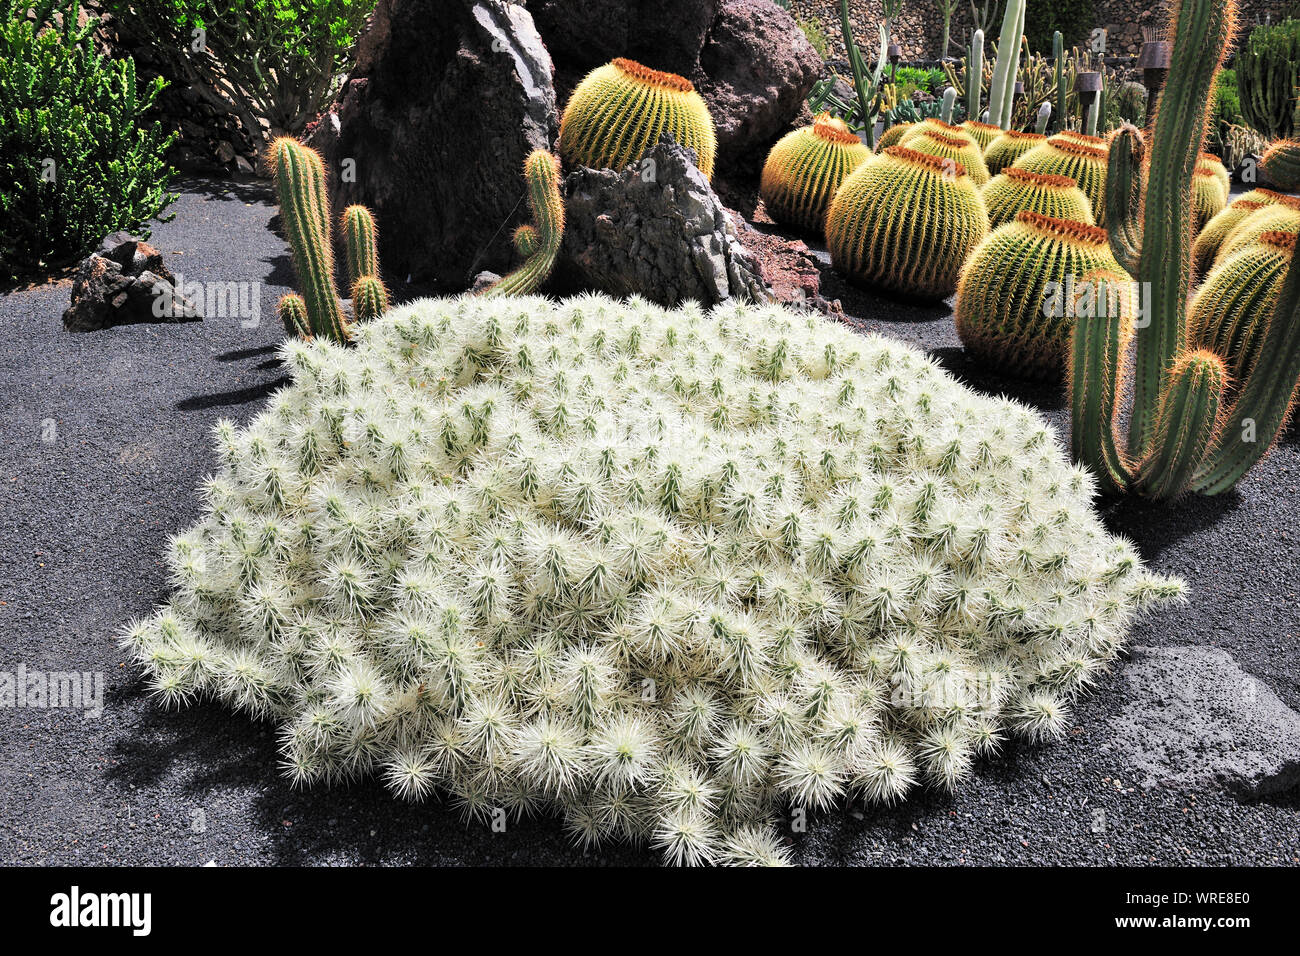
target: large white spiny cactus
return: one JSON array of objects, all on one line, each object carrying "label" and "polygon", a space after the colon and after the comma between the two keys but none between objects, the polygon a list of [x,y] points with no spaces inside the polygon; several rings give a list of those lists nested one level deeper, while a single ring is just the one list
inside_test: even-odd
[{"label": "large white spiny cactus", "polygon": [[566,301],[475,298],[421,301],[359,328],[356,348],[287,341],[283,354],[295,378],[246,429],[217,426],[220,471],[204,485],[205,518],[172,542],[173,600],[125,636],[167,704],[207,695],[282,722],[284,765],[296,783],[334,782],[377,772],[404,798],[446,793],[472,817],[556,807],[583,845],[621,839],[652,843],[672,862],[782,863],[787,855],[771,824],[792,805],[820,810],[845,797],[887,804],[921,781],[951,788],[1009,732],[1043,740],[1065,729],[1070,700],[1117,651],[1134,611],[1180,593],[1182,585],[1145,573],[1131,546],[1106,534],[1090,509],[1091,476],[1067,463],[1044,422],[1023,406],[973,395],[913,349],[777,308],[664,309],[590,296]]}]

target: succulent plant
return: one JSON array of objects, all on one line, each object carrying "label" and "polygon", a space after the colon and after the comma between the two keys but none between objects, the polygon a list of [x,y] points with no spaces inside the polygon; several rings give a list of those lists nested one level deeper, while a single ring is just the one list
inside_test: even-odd
[{"label": "succulent plant", "polygon": [[1277,140],[1270,144],[1262,159],[1260,167],[1267,180],[1279,189],[1289,192],[1300,191],[1300,140]]},{"label": "succulent plant", "polygon": [[995,176],[1015,164],[1015,162],[1027,153],[1046,142],[1048,137],[1043,134],[1010,130],[1004,132],[986,147],[984,159],[991,176]]},{"label": "succulent plant", "polygon": [[955,125],[945,121],[938,117],[929,117],[914,124],[902,140],[899,145],[907,146],[909,140],[922,136],[928,133],[936,133],[976,145],[976,140],[964,129],[959,125]]},{"label": "succulent plant", "polygon": [[1225,197],[1230,194],[1232,182],[1230,173],[1222,160],[1214,154],[1202,152],[1198,157],[1196,171],[1210,173],[1221,183]]},{"label": "succulent plant", "polygon": [[424,299],[357,328],[355,348],[288,340],[280,352],[293,380],[244,428],[223,420],[215,428],[220,471],[204,484],[202,517],[169,546],[174,591],[154,616],[127,627],[122,639],[163,706],[211,699],[276,726],[282,769],[297,787],[377,778],[403,800],[444,799],[485,826],[543,811],[560,815],[578,845],[648,844],[673,863],[782,863],[790,852],[771,822],[792,807],[813,812],[852,801],[888,805],[923,783],[952,790],[1007,736],[1042,742],[1068,730],[1072,701],[1116,655],[1136,614],[1182,593],[1181,583],[1148,573],[1132,545],[1109,534],[1092,509],[1093,477],[1064,459],[1045,420],[1018,403],[971,393],[920,351],[816,317],[767,306],[669,310],[593,296],[570,300]]},{"label": "succulent plant", "polygon": [[519,226],[512,237],[517,251],[525,260],[522,266],[486,289],[482,294],[490,296],[508,295],[521,296],[535,293],[552,273],[562,245],[565,222],[565,210],[559,187],[560,167],[555,155],[539,149],[526,158],[523,171],[533,223]]},{"label": "succulent plant", "polygon": [[1240,250],[1258,242],[1265,233],[1277,231],[1294,233],[1300,230],[1300,203],[1277,203],[1264,206],[1241,220],[1224,238],[1216,254],[1215,265],[1220,264]]},{"label": "succulent plant", "polygon": [[883,152],[887,148],[897,145],[912,131],[917,124],[911,123],[899,123],[884,130],[877,144],[877,151]]},{"label": "succulent plant", "polygon": [[389,309],[389,296],[386,288],[380,279],[373,275],[363,275],[354,282],[351,297],[355,321],[359,322],[372,321],[383,315]]},{"label": "succulent plant", "polygon": [[1193,249],[1193,268],[1196,275],[1204,275],[1212,266],[1224,241],[1247,217],[1263,207],[1277,204],[1290,198],[1269,189],[1257,189],[1246,193],[1233,201],[1203,227],[1196,238]]},{"label": "succulent plant", "polygon": [[[1231,488],[1263,457],[1286,426],[1300,379],[1300,272],[1293,253],[1272,311],[1255,319],[1262,324],[1255,361],[1248,377],[1229,393],[1225,357],[1195,346],[1187,311],[1192,258],[1193,177],[1210,107],[1210,94],[1236,24],[1237,0],[1177,0],[1169,37],[1173,58],[1148,145],[1138,129],[1126,125],[1112,137],[1107,178],[1107,214],[1113,252],[1142,291],[1142,327],[1130,367],[1126,355],[1123,317],[1114,311],[1075,322],[1071,362],[1072,447],[1077,459],[1096,471],[1102,489],[1112,493],[1132,492],[1164,500],[1189,491],[1213,496]],[[1119,412],[1131,378],[1132,403],[1127,438],[1121,435]]]},{"label": "succulent plant", "polygon": [[977,186],[982,186],[988,182],[990,177],[982,157],[982,153],[977,143],[968,136],[956,137],[927,129],[905,137],[902,143],[905,147],[924,154],[959,163]]},{"label": "succulent plant", "polygon": [[976,185],[959,164],[900,146],[889,148],[848,177],[837,192],[827,216],[826,237],[834,266],[852,278],[903,294],[924,298],[944,298],[954,291],[962,264],[988,232],[988,215]]},{"label": "succulent plant", "polygon": [[955,305],[956,330],[965,348],[984,364],[1016,377],[1049,381],[1060,380],[1065,372],[1073,323],[1080,308],[1074,289],[1084,294],[1084,277],[1099,270],[1115,273],[1122,271],[1110,251],[1108,234],[1104,229],[1078,222],[1052,218],[1032,212],[1021,212],[1010,222],[994,230],[971,255],[961,273]]},{"label": "succulent plant", "polygon": [[305,302],[301,296],[295,293],[290,293],[283,296],[276,305],[277,316],[281,322],[288,336],[308,339],[312,337],[310,320],[308,316]]},{"label": "succulent plant", "polygon": [[1273,231],[1262,235],[1259,241],[1232,254],[1209,274],[1194,296],[1189,309],[1189,347],[1211,351],[1221,357],[1231,383],[1244,382],[1250,377],[1264,340],[1268,317],[1272,314],[1297,242],[1297,234]]},{"label": "succulent plant", "polygon": [[1062,176],[1043,175],[1012,167],[993,178],[981,191],[990,219],[990,228],[995,229],[1014,220],[1020,212],[1033,212],[1049,218],[1095,225],[1090,203],[1073,179]]},{"label": "succulent plant", "polygon": [[981,153],[987,149],[991,143],[1005,133],[1000,127],[969,119],[960,124],[960,128],[975,140],[980,147]]},{"label": "succulent plant", "polygon": [[1089,199],[1094,217],[1099,225],[1105,225],[1106,205],[1105,195],[1108,157],[1106,149],[1090,142],[1081,134],[1068,134],[1062,133],[1050,138],[1015,161],[1014,167],[1041,174],[1065,176],[1074,180]]},{"label": "succulent plant", "polygon": [[789,133],[774,145],[763,167],[760,192],[769,213],[775,221],[821,235],[824,230],[826,213],[837,189],[848,175],[872,156],[871,152],[842,120],[823,114],[812,125]]},{"label": "succulent plant", "polygon": [[640,160],[666,131],[680,144],[696,152],[699,170],[710,180],[713,174],[717,144],[716,131],[706,103],[689,80],[675,74],[655,70],[623,57],[592,71],[577,86],[566,105],[561,122],[559,152],[565,163],[595,168],[621,169]]},{"label": "succulent plant", "polygon": [[1199,167],[1193,172],[1193,228],[1198,234],[1207,223],[1226,208],[1228,193],[1224,188],[1221,180],[1213,170],[1203,169]]},{"label": "succulent plant", "polygon": [[346,208],[340,218],[340,230],[343,236],[347,277],[354,283],[364,277],[380,277],[377,238],[377,229],[372,215],[366,207],[359,205],[351,205]]},{"label": "succulent plant", "polygon": [[1027,0],[1008,0],[1003,18],[992,79],[990,85],[988,122],[1005,130],[1011,128],[1014,100],[1014,89],[1017,77],[1026,13]]}]

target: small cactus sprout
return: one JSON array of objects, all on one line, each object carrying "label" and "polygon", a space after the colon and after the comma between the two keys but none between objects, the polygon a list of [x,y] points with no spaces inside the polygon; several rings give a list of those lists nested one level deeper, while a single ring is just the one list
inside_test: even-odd
[{"label": "small cactus sprout", "polygon": [[968,136],[954,137],[930,129],[905,139],[906,147],[921,153],[955,161],[963,167],[976,186],[982,186],[988,182],[990,177],[982,157],[982,151],[976,142]]},{"label": "small cactus sprout", "polygon": [[967,119],[959,126],[976,141],[982,152],[986,150],[992,142],[1004,133],[1000,127],[974,120]]},{"label": "small cactus sprout", "polygon": [[1226,208],[1228,193],[1216,172],[1210,169],[1203,169],[1198,166],[1193,175],[1193,225],[1197,233],[1212,219]]},{"label": "small cactus sprout", "polygon": [[1266,179],[1278,189],[1289,192],[1300,191],[1300,140],[1278,140],[1270,145],[1262,158],[1261,169]]},{"label": "small cactus sprout", "polygon": [[1224,239],[1217,253],[1215,261],[1216,267],[1237,252],[1260,241],[1263,235],[1270,232],[1285,232],[1294,234],[1300,231],[1300,201],[1292,197],[1283,197],[1286,201],[1266,206],[1252,213],[1241,221]]},{"label": "small cactus sprout", "polygon": [[1049,138],[1046,142],[1026,153],[1014,163],[1014,167],[1042,174],[1065,176],[1075,180],[1090,202],[1094,217],[1099,225],[1105,225],[1105,193],[1108,159],[1106,141],[1076,133],[1062,133]]},{"label": "small cactus sprout", "polygon": [[354,284],[363,277],[380,277],[376,226],[372,214],[365,206],[351,205],[345,209],[340,219],[340,230],[343,236],[347,267],[346,276]]},{"label": "small cactus sprout", "polygon": [[972,255],[963,269],[955,303],[956,330],[967,350],[983,363],[1015,377],[1051,381],[1061,380],[1065,372],[1072,327],[1077,313],[1087,309],[1095,291],[1084,286],[1084,276],[1097,271],[1116,273],[1121,271],[1110,250],[1108,232],[1093,226],[1023,211],[1011,222],[993,231]]},{"label": "small cactus sprout", "polygon": [[297,338],[308,339],[312,337],[310,321],[307,314],[306,305],[302,297],[295,293],[289,293],[282,297],[277,304],[277,315],[283,325],[288,336]]},{"label": "small cactus sprout", "polygon": [[559,190],[559,164],[554,154],[538,149],[525,160],[524,171],[528,200],[535,225],[522,225],[515,231],[513,239],[516,249],[526,260],[519,269],[490,286],[483,294],[491,296],[504,295],[528,295],[537,291],[553,271],[563,240],[565,213],[562,197]]},{"label": "small cactus sprout", "polygon": [[826,238],[834,266],[852,278],[905,295],[931,299],[942,299],[954,292],[962,264],[988,233],[988,215],[977,188],[960,163],[901,147],[891,147],[848,177],[836,194],[827,217]]},{"label": "small cactus sprout", "polygon": [[175,591],[151,619],[127,627],[122,640],[161,706],[214,700],[276,726],[283,771],[298,787],[377,779],[399,800],[445,800],[479,822],[539,811],[560,820],[580,847],[627,842],[682,864],[782,865],[792,850],[776,819],[848,803],[889,804],[924,786],[955,789],[1003,736],[1036,741],[1060,737],[1093,673],[1115,660],[1137,615],[1180,594],[1181,583],[1149,573],[1131,544],[1110,535],[1091,506],[1093,476],[1067,462],[1045,420],[1022,404],[969,391],[918,349],[773,305],[663,310],[639,299],[425,298],[358,325],[353,347],[288,340],[280,351],[293,380],[245,427],[218,425],[219,493],[171,550]]},{"label": "small cactus sprout", "polygon": [[1209,350],[1223,358],[1231,383],[1245,382],[1253,371],[1263,342],[1267,319],[1273,312],[1287,268],[1295,251],[1297,235],[1285,232],[1266,232],[1257,242],[1240,249],[1211,271],[1193,297],[1189,310],[1189,341],[1193,347]]},{"label": "small cactus sprout", "polygon": [[899,123],[886,129],[882,134],[877,144],[877,154],[892,146],[900,145],[903,139],[914,129],[917,124],[911,123]]},{"label": "small cactus sprout", "polygon": [[770,216],[776,221],[819,235],[824,231],[826,213],[837,190],[847,176],[872,156],[871,152],[842,120],[823,113],[812,125],[789,133],[772,148],[763,168],[760,191]]},{"label": "small cactus sprout", "polygon": [[373,275],[364,275],[357,279],[352,288],[352,305],[355,320],[359,322],[372,321],[385,313],[389,306],[389,296],[386,288],[380,279]]},{"label": "small cactus sprout", "polygon": [[1014,165],[1016,161],[1027,153],[1046,142],[1048,137],[1043,134],[1009,130],[1002,133],[987,146],[983,157],[991,176],[995,176]]},{"label": "small cactus sprout", "polygon": [[1222,185],[1226,197],[1231,191],[1231,175],[1221,159],[1214,154],[1202,152],[1198,157],[1196,168],[1198,172],[1207,172],[1213,174]]},{"label": "small cactus sprout", "polygon": [[1014,220],[1020,212],[1033,212],[1050,218],[1095,225],[1090,203],[1072,178],[1061,176],[1043,175],[1012,167],[993,178],[981,191],[990,216],[990,228],[995,229]]},{"label": "small cactus sprout", "polygon": [[595,168],[621,169],[640,160],[666,131],[680,144],[696,151],[698,168],[708,178],[712,179],[717,145],[716,131],[706,103],[689,80],[675,74],[658,71],[626,58],[619,58],[589,73],[578,85],[565,108],[561,123],[559,151],[565,163]]}]

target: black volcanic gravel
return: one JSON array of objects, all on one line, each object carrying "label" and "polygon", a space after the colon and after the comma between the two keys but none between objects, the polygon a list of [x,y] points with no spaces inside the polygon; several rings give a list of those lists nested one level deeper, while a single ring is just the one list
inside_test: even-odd
[{"label": "black volcanic gravel", "polygon": [[[196,486],[212,466],[209,429],[220,416],[246,422],[286,378],[273,353],[282,333],[270,316],[292,275],[284,243],[267,227],[275,211],[263,187],[195,182],[183,192],[175,221],[157,228],[153,241],[186,279],[262,282],[263,323],[251,329],[229,318],[175,326],[132,326],[79,336],[64,332],[59,319],[70,294],[66,282],[0,295],[0,440],[0,570],[0,669],[100,671],[106,676],[105,712],[98,720],[67,710],[0,709],[0,864],[656,864],[656,853],[616,848],[583,854],[551,819],[527,822],[500,834],[464,823],[444,805],[401,805],[375,782],[330,791],[294,792],[278,772],[273,729],[209,704],[167,713],[150,698],[113,638],[123,622],[148,612],[167,593],[164,545],[199,515]],[[796,862],[807,864],[1271,864],[1300,862],[1300,793],[1244,804],[1219,791],[1140,790],[1105,746],[1109,718],[1121,712],[1113,674],[1076,711],[1076,725],[1061,744],[1014,748],[982,766],[952,797],[927,792],[890,811],[851,809],[810,817],[807,833],[792,835]],[[1162,506],[1124,501],[1104,508],[1110,528],[1134,539],[1154,567],[1187,578],[1190,604],[1146,621],[1130,637],[1134,645],[1207,644],[1223,648],[1294,707],[1300,708],[1300,556],[1296,548],[1300,450],[1294,432],[1235,494]],[[947,308],[900,304],[849,288],[828,272],[825,295],[842,299],[855,327],[884,333],[929,350],[972,387],[1028,401],[1064,428],[1061,391],[991,377],[965,361]]]}]

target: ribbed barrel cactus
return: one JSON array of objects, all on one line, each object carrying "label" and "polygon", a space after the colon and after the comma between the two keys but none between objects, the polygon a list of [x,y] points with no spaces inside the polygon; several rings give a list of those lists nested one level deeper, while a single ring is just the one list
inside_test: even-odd
[{"label": "ribbed barrel cactus", "polygon": [[1066,368],[1072,328],[1079,312],[1087,314],[1095,291],[1086,287],[1084,277],[1099,270],[1115,274],[1123,272],[1110,251],[1108,233],[1102,228],[1023,211],[1011,222],[994,230],[969,258],[962,272],[955,304],[956,329],[966,349],[981,362],[1015,377],[1051,381],[1061,380]]},{"label": "ribbed barrel cactus", "polygon": [[1261,237],[1268,232],[1300,232],[1300,202],[1294,203],[1278,203],[1264,206],[1243,219],[1224,239],[1216,255],[1215,264],[1220,264],[1237,252],[1260,241]]},{"label": "ribbed barrel cactus", "polygon": [[1209,350],[1222,358],[1231,382],[1245,382],[1252,373],[1264,338],[1268,317],[1272,314],[1288,267],[1295,252],[1297,237],[1294,233],[1276,232],[1263,233],[1259,241],[1231,255],[1208,275],[1194,296],[1189,311],[1189,343],[1191,347]]},{"label": "ribbed barrel cactus", "polygon": [[1180,583],[1149,574],[1132,545],[1109,534],[1090,506],[1093,477],[1065,461],[1046,422],[1021,404],[971,393],[920,351],[814,316],[769,307],[663,310],[639,301],[475,298],[421,300],[358,328],[355,348],[287,341],[281,355],[293,379],[247,427],[217,424],[218,473],[204,484],[202,518],[169,547],[174,591],[155,615],[126,629],[124,639],[160,702],[175,706],[209,698],[277,725],[281,765],[296,786],[339,785],[374,776],[405,800],[441,799],[495,831],[539,812],[560,816],[579,846],[632,842],[677,863],[784,863],[791,853],[776,821],[853,802],[888,805],[923,785],[952,790],[1007,737],[1041,742],[1068,732],[1073,702],[1121,648],[1136,613],[1181,594]]},{"label": "ribbed barrel cactus", "polygon": [[882,134],[877,145],[877,152],[883,152],[884,149],[897,145],[912,131],[916,124],[910,123],[899,123],[886,129]]},{"label": "ribbed barrel cactus", "polygon": [[1196,274],[1203,276],[1212,266],[1224,241],[1246,218],[1263,207],[1278,203],[1284,195],[1267,189],[1257,189],[1244,194],[1232,202],[1206,224],[1197,236],[1193,248],[1193,267]]},{"label": "ribbed barrel cactus", "polygon": [[1027,153],[1046,142],[1048,137],[1042,134],[1009,130],[1004,132],[989,144],[984,153],[984,159],[991,176],[995,176],[1015,164],[1015,162]]},{"label": "ribbed barrel cactus", "polygon": [[1214,154],[1202,152],[1198,158],[1196,168],[1198,172],[1210,173],[1219,181],[1222,186],[1225,196],[1230,195],[1232,182],[1231,175],[1221,159]]},{"label": "ribbed barrel cactus", "polygon": [[982,151],[976,142],[968,137],[955,137],[931,130],[925,130],[918,134],[906,137],[904,141],[907,148],[926,154],[953,161],[961,165],[977,187],[988,183],[990,177],[982,157]]},{"label": "ribbed barrel cactus", "polygon": [[626,58],[619,58],[589,73],[578,85],[564,109],[558,149],[564,162],[594,168],[621,169],[641,159],[666,131],[679,143],[696,151],[700,171],[709,179],[713,174],[717,144],[716,131],[706,103],[689,80],[675,74],[658,71]]},{"label": "ribbed barrel cactus", "polygon": [[912,139],[931,133],[936,133],[978,145],[975,139],[959,125],[952,124],[936,117],[929,117],[912,125],[905,136],[900,140],[900,145],[909,146]]},{"label": "ribbed barrel cactus", "polygon": [[954,291],[962,264],[988,232],[988,215],[977,187],[959,164],[903,147],[891,147],[850,175],[836,194],[827,217],[826,238],[834,266],[856,280],[920,298],[944,298]]},{"label": "ribbed barrel cactus", "polygon": [[1101,225],[1105,225],[1105,198],[1108,154],[1104,144],[1099,146],[1087,141],[1095,138],[1077,134],[1058,134],[1023,155],[1014,163],[1014,167],[1041,174],[1066,176],[1074,180],[1089,199],[1095,220]]},{"label": "ribbed barrel cactus", "polygon": [[1226,208],[1228,194],[1216,172],[1210,169],[1204,169],[1198,166],[1193,175],[1193,227],[1197,233],[1211,220]]},{"label": "ribbed barrel cactus", "polygon": [[1300,140],[1279,140],[1272,143],[1265,152],[1260,166],[1268,181],[1280,189],[1289,192],[1300,191]]},{"label": "ribbed barrel cactus", "polygon": [[812,125],[789,133],[772,148],[763,168],[760,191],[768,212],[775,221],[821,235],[824,230],[826,213],[837,190],[847,176],[872,156],[871,151],[842,120],[823,113]]},{"label": "ribbed barrel cactus", "polygon": [[1001,127],[975,120],[968,119],[959,126],[977,142],[982,152],[987,149],[990,144],[1005,133]]},{"label": "ribbed barrel cactus", "polygon": [[990,219],[990,227],[994,229],[1014,220],[1020,212],[1034,212],[1050,218],[1095,225],[1090,203],[1073,179],[1062,176],[1043,175],[1012,167],[993,178],[981,191]]}]

